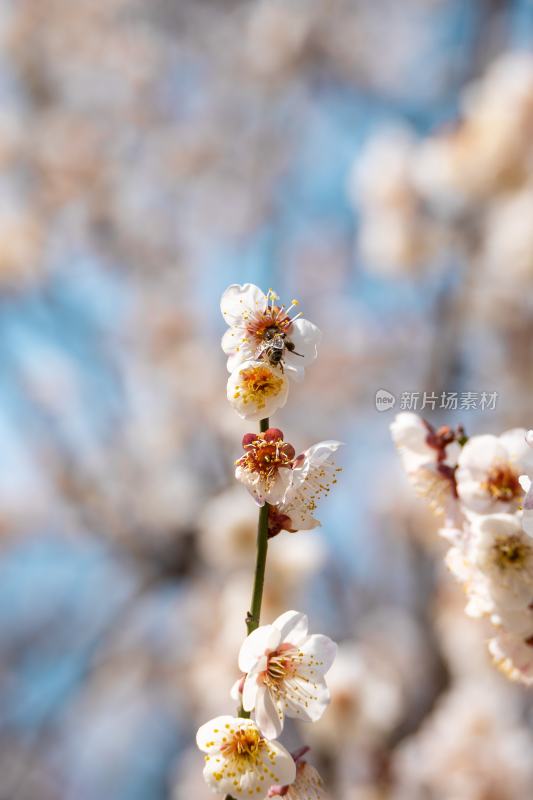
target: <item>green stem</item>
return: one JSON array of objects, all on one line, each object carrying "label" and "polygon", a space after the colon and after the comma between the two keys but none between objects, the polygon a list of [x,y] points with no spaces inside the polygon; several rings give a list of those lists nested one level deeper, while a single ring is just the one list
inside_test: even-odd
[{"label": "green stem", "polygon": [[[250,609],[246,617],[246,621],[248,636],[259,627],[264,585],[265,573],[268,548],[268,530],[269,506],[266,502],[260,509],[259,514],[257,538],[257,553],[251,604]],[[269,427],[269,419],[265,418],[260,421],[260,431],[265,432]],[[246,718],[250,718],[250,712],[245,711],[241,705],[239,712],[239,716]]]}]

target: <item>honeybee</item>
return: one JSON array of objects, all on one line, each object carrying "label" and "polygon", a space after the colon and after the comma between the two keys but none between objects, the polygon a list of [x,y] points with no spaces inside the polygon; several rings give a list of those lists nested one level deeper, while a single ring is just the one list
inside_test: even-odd
[{"label": "honeybee", "polygon": [[270,327],[265,330],[263,338],[264,340],[257,352],[256,357],[260,358],[264,355],[272,366],[279,366],[283,373],[283,357],[285,349],[294,354],[303,357],[303,354],[295,352],[295,346],[291,341],[286,339],[286,333],[282,332],[276,327]]}]

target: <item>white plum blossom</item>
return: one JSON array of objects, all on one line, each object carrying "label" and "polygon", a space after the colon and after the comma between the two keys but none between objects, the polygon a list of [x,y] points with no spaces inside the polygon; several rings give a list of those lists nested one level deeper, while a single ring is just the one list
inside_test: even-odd
[{"label": "white plum blossom", "polygon": [[314,516],[318,502],[323,495],[329,493],[331,486],[337,482],[337,476],[341,469],[335,463],[334,455],[342,443],[334,440],[327,440],[314,445],[296,458],[291,471],[291,479],[283,498],[275,507],[270,509],[269,526],[271,536],[276,535],[281,529],[293,532],[300,530],[310,530],[321,524]]},{"label": "white plum blossom", "polygon": [[[239,657],[239,668],[246,674],[242,694],[242,704],[245,711],[253,711],[258,727],[267,738],[274,738],[282,732],[285,715],[311,722],[318,720],[324,712],[329,702],[329,692],[324,678],[335,658],[337,645],[325,635],[308,635],[308,619],[304,614],[294,611],[288,611],[276,619],[273,624],[259,627],[248,636],[241,646]],[[283,780],[274,782],[283,785]]]},{"label": "white plum blossom", "polygon": [[284,442],[282,431],[276,428],[270,428],[266,431],[258,434],[250,433],[245,435],[242,442],[245,453],[236,463],[235,478],[244,484],[259,505],[279,503],[283,499],[291,481],[292,466],[295,451],[291,444]]},{"label": "white plum blossom", "polygon": [[524,494],[519,478],[523,473],[529,478],[533,477],[533,450],[527,445],[525,428],[516,428],[508,431],[499,436],[487,434],[470,438],[460,453],[456,475],[458,495],[467,514],[487,514],[499,512],[512,512],[520,507]]},{"label": "white plum blossom", "polygon": [[243,419],[252,420],[258,420],[269,417],[276,411],[284,406],[287,400],[289,388],[287,377],[279,367],[270,365],[267,361],[249,360],[237,366],[229,377],[227,385],[227,398],[234,409]]},{"label": "white plum blossom", "polygon": [[276,784],[289,785],[294,782],[296,775],[296,766],[292,757],[282,745],[264,737],[254,722],[248,719],[229,716],[219,716],[202,725],[198,731],[196,739],[198,748],[205,753],[204,779],[213,790],[221,794],[229,794],[236,800],[249,800],[250,797],[265,798],[271,785]]},{"label": "white plum blossom", "polygon": [[286,371],[290,377],[298,381],[303,379],[305,368],[317,358],[317,349],[321,339],[321,332],[314,324],[302,318],[300,314],[290,317],[291,312],[298,304],[294,299],[289,307],[279,305],[276,293],[271,290],[266,294],[254,284],[241,285],[230,285],[223,294],[221,300],[221,312],[229,327],[222,339],[222,349],[228,355],[227,368],[232,373],[246,362],[261,360],[271,365],[279,365],[282,372]]}]

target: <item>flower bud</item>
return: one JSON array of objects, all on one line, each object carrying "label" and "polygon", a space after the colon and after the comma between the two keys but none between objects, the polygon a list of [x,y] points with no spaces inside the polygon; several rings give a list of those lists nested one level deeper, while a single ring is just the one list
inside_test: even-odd
[{"label": "flower bud", "polygon": [[252,445],[254,441],[258,438],[257,434],[253,433],[245,433],[242,439],[242,446],[244,450],[249,449]]},{"label": "flower bud", "polygon": [[270,428],[264,432],[263,436],[264,440],[268,442],[272,442],[280,440],[283,440],[284,436],[283,432],[277,428]]}]

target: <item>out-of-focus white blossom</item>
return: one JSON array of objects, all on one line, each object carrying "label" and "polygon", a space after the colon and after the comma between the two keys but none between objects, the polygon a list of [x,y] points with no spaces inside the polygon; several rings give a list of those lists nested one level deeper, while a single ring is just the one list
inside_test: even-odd
[{"label": "out-of-focus white blossom", "polygon": [[459,683],[440,699],[435,709],[422,725],[419,731],[401,743],[394,755],[392,767],[393,780],[392,800],[424,800],[429,796],[457,800],[481,800],[494,797],[509,800],[523,800],[528,797],[533,779],[533,768],[530,756],[533,740],[530,732],[521,722],[520,708],[509,687],[502,686],[497,680],[478,677]]},{"label": "out-of-focus white blossom", "polygon": [[522,473],[533,477],[533,450],[527,446],[525,429],[517,428],[508,431],[498,437],[490,434],[472,437],[464,446],[459,457],[456,476],[458,493],[462,504],[467,512],[482,513],[491,513],[517,510],[522,500],[524,494],[518,478]]},{"label": "out-of-focus white blossom", "polygon": [[386,275],[415,271],[431,259],[435,251],[437,236],[434,224],[422,214],[418,196],[412,178],[412,163],[417,147],[417,143],[412,133],[406,128],[393,128],[379,133],[369,141],[353,168],[348,190],[355,207],[361,216],[358,244],[361,256],[369,268]]},{"label": "out-of-focus white blossom", "polygon": [[309,730],[308,739],[333,752],[339,752],[358,743],[380,742],[397,725],[404,707],[404,698],[399,674],[381,658],[373,658],[365,648],[348,640],[339,645],[336,658],[328,675],[328,685],[331,699],[327,714]]},{"label": "out-of-focus white blossom", "polygon": [[202,511],[199,521],[199,541],[202,554],[209,565],[216,569],[236,569],[249,566],[253,561],[256,546],[257,528],[257,509],[240,486],[234,486],[209,500]]},{"label": "out-of-focus white blossom", "polygon": [[410,412],[402,412],[397,415],[390,426],[391,435],[398,450],[407,475],[419,494],[427,499],[433,509],[438,513],[446,512],[449,517],[456,516],[455,499],[456,494],[454,472],[461,449],[455,433],[446,427],[436,430],[418,415]]}]

